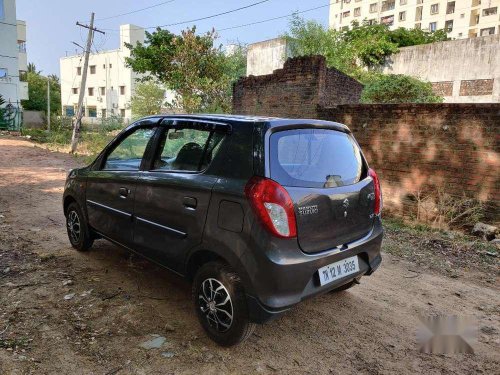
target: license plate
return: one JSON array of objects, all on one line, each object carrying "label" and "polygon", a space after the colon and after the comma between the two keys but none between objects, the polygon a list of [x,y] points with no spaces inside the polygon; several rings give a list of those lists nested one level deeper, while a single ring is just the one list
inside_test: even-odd
[{"label": "license plate", "polygon": [[359,271],[359,266],[358,257],[354,256],[331,264],[321,268],[318,270],[320,281],[321,286],[325,285],[334,281],[355,273]]}]

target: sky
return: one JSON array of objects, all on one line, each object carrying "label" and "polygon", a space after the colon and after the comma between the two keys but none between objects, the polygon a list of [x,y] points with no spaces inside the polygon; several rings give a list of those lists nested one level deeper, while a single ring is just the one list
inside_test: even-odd
[{"label": "sky", "polygon": [[[246,6],[264,0],[169,0],[146,0],[142,1],[126,0],[17,0],[17,19],[25,20],[27,24],[27,47],[28,61],[35,63],[37,70],[41,70],[43,75],[54,74],[59,75],[59,57],[75,54],[76,47],[72,41],[84,46],[86,37],[86,29],[76,26],[76,20],[88,25],[91,11],[95,12],[96,26],[107,33],[103,36],[96,33],[95,46],[100,50],[119,48],[119,25],[129,23],[143,27],[171,24],[204,17]],[[190,26],[196,25],[199,32],[205,32],[215,28],[216,30],[255,22],[321,6],[326,6],[300,15],[307,19],[313,19],[325,25],[328,23],[328,0],[268,0],[256,6],[210,19],[168,27],[170,31],[177,33]],[[228,44],[236,42],[245,43],[252,43],[277,37],[287,31],[288,17],[268,22],[219,32],[219,43]],[[112,17],[162,3],[166,4],[139,12],[118,17]]]}]

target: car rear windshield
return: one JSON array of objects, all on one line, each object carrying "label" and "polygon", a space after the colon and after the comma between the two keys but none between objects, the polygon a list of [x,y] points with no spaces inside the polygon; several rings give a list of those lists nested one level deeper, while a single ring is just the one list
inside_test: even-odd
[{"label": "car rear windshield", "polygon": [[270,166],[271,178],[285,186],[326,188],[350,185],[359,182],[363,171],[363,162],[359,148],[351,135],[336,130],[324,129],[298,129],[294,130],[281,131],[271,135],[270,143],[271,149],[271,158]]}]

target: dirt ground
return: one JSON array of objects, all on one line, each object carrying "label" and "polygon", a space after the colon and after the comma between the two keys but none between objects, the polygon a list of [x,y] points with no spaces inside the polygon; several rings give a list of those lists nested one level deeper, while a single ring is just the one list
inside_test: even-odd
[{"label": "dirt ground", "polygon": [[[461,265],[451,275],[426,266],[425,256],[416,261],[406,256],[385,254],[382,266],[373,276],[362,279],[361,284],[346,292],[325,295],[304,302],[282,317],[257,329],[255,334],[244,344],[229,349],[216,346],[205,336],[192,311],[189,284],[167,271],[140,259],[105,241],[97,241],[90,252],[78,253],[71,248],[66,236],[61,200],[67,170],[78,165],[77,159],[65,154],[44,150],[20,138],[0,137],[0,374],[216,374],[220,373],[309,374],[500,374],[500,298],[497,262],[483,269]],[[418,353],[415,333],[419,315],[439,315],[475,316],[479,328],[475,354],[439,355]],[[408,248],[418,239],[398,235],[398,231],[389,231],[385,246]],[[144,349],[138,346],[156,334],[166,337],[166,341],[160,349]],[[420,246],[435,246],[430,242],[420,242]]]}]

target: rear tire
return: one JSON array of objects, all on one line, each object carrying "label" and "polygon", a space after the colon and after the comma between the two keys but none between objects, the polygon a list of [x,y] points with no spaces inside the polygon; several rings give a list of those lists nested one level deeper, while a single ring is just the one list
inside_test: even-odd
[{"label": "rear tire", "polygon": [[246,298],[240,277],[226,265],[220,262],[209,262],[201,267],[197,272],[194,279],[192,289],[192,296],[197,316],[200,323],[209,337],[219,345],[227,347],[235,345],[247,339],[254,331],[256,324],[250,322],[249,319]]},{"label": "rear tire", "polygon": [[90,231],[84,215],[80,207],[76,202],[72,202],[68,207],[66,213],[66,226],[69,240],[71,244],[76,250],[81,251],[87,251],[92,247],[93,243],[93,238]]}]

